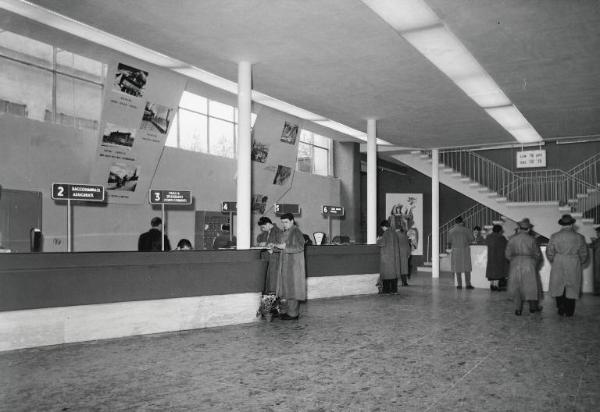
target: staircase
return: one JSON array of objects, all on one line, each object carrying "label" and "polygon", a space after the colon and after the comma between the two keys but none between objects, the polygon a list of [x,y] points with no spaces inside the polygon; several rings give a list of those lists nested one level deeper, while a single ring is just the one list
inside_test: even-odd
[{"label": "staircase", "polygon": [[[440,168],[439,179],[441,183],[471,198],[487,208],[497,212],[503,221],[513,224],[525,217],[529,217],[534,225],[537,233],[548,238],[559,229],[557,222],[562,214],[569,213],[576,218],[579,233],[585,236],[587,241],[596,236],[595,229],[600,201],[600,189],[597,171],[600,171],[600,155],[593,156],[567,172],[560,170],[546,170],[515,173],[497,164],[470,151],[458,150],[440,152]],[[428,152],[414,151],[390,156],[425,175],[430,177],[432,161]],[[442,199],[439,207],[444,207]]]}]

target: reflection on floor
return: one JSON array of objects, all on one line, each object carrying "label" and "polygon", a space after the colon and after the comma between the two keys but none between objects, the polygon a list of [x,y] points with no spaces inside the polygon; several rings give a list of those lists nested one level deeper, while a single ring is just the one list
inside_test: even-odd
[{"label": "reflection on floor", "polygon": [[455,290],[448,274],[432,284],[429,274],[419,274],[396,296],[365,296],[318,300],[307,303],[300,320],[244,325],[0,353],[0,409],[9,411],[54,410],[142,410],[175,411],[198,410],[289,411],[596,411],[600,410],[600,297],[586,295],[579,301],[573,318],[558,317],[551,299],[546,297],[542,314],[515,316],[513,308],[505,293],[486,290]]}]

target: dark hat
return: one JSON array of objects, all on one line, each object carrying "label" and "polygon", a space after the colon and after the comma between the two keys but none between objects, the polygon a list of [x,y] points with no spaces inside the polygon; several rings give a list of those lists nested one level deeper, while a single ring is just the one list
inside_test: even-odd
[{"label": "dark hat", "polygon": [[380,227],[389,227],[390,225],[388,221],[386,220],[382,220],[380,223]]},{"label": "dark hat", "polygon": [[270,218],[263,216],[258,220],[258,225],[261,226],[269,223],[272,224],[272,222]]},{"label": "dark hat", "polygon": [[534,225],[531,224],[529,218],[525,218],[523,219],[517,223],[520,229],[527,230],[533,227]]},{"label": "dark hat", "polygon": [[564,214],[558,222],[558,224],[562,226],[566,226],[574,224],[577,221],[569,214]]}]

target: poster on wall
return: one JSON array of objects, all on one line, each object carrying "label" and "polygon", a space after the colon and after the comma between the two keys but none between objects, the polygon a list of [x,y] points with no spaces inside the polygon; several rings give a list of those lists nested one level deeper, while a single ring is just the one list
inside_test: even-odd
[{"label": "poster on wall", "polygon": [[90,177],[90,183],[106,185],[108,203],[142,204],[147,201],[146,197],[160,159],[168,133],[185,86],[185,80],[167,70],[147,68],[145,64],[126,63],[118,61],[110,63],[106,81],[101,124],[95,158]]},{"label": "poster on wall", "polygon": [[542,167],[546,167],[546,150],[542,149],[534,150],[520,151],[516,153],[516,168],[527,168]]},{"label": "poster on wall", "polygon": [[423,255],[423,243],[426,239],[423,239],[423,193],[386,193],[386,213],[388,218],[392,216],[396,228],[402,228],[407,234],[411,243],[412,255]]}]

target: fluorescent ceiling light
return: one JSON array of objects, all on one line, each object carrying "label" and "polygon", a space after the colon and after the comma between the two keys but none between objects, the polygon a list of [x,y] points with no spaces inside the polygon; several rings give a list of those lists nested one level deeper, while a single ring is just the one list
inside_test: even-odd
[{"label": "fluorescent ceiling light", "polygon": [[541,142],[542,139],[538,132],[530,125],[520,129],[513,129],[509,131],[518,142],[522,143],[532,143]]},{"label": "fluorescent ceiling light", "polygon": [[[234,82],[191,65],[111,34],[24,0],[0,0],[0,7],[11,12],[84,39],[158,66],[168,68],[178,73],[234,94],[238,94],[238,84]],[[256,102],[303,119],[318,123],[326,127],[366,142],[367,138],[365,133],[325,118],[321,116],[256,91],[252,91],[252,98]],[[383,144],[389,144],[388,142],[377,140]]]},{"label": "fluorescent ceiling light", "polygon": [[434,25],[441,23],[438,17],[423,1],[417,0],[363,0],[363,2],[380,16],[384,20],[397,31],[405,31]]},{"label": "fluorescent ceiling light", "polygon": [[[486,71],[463,44],[443,23],[427,5],[424,0],[361,0],[391,26],[418,51],[447,76],[477,104],[481,107],[521,143],[543,140]],[[414,14],[414,21],[409,17]],[[518,128],[519,132],[512,133]]]},{"label": "fluorescent ceiling light", "polygon": [[456,81],[456,84],[472,99],[482,108],[491,107],[506,106],[511,104],[510,100],[487,73],[485,73],[460,79]]},{"label": "fluorescent ceiling light", "polygon": [[501,107],[484,109],[485,111],[501,125],[507,130],[524,128],[529,125],[528,121],[525,118],[520,112],[514,105]]},{"label": "fluorescent ceiling light", "polygon": [[404,38],[429,60],[441,71],[453,80],[455,80],[481,73],[483,70],[481,66],[459,40],[444,25],[431,28],[402,34]]}]

